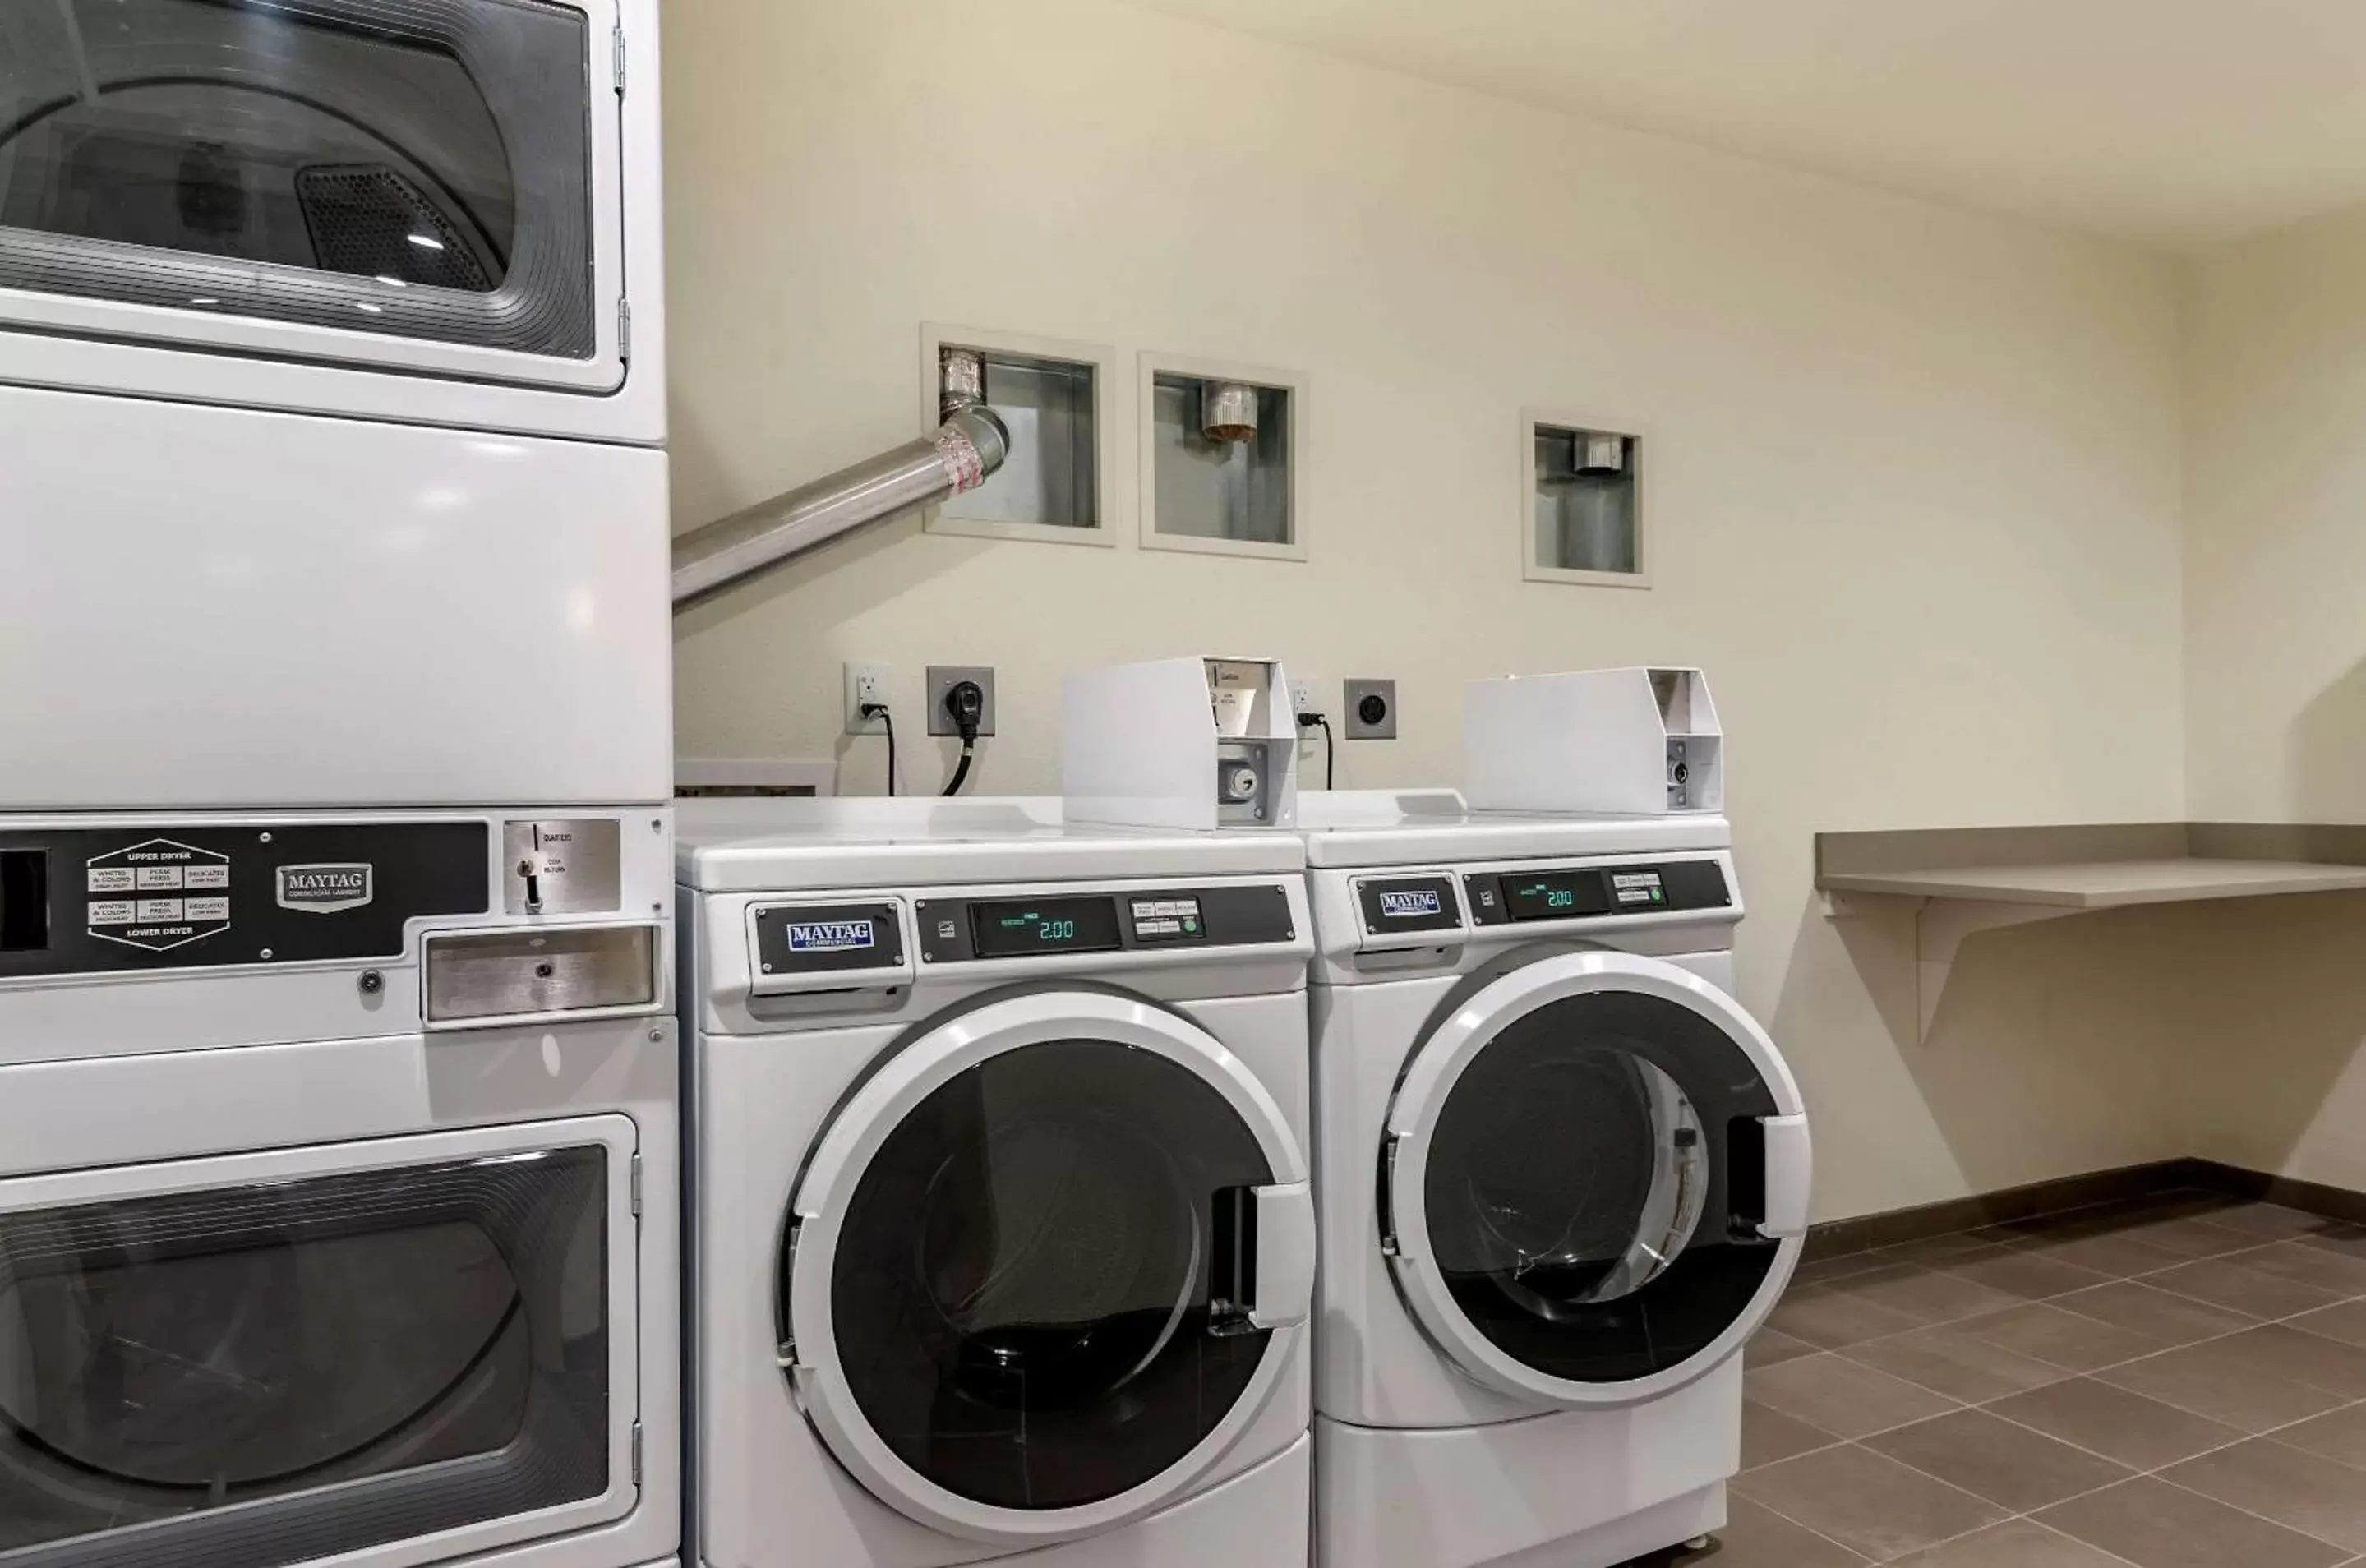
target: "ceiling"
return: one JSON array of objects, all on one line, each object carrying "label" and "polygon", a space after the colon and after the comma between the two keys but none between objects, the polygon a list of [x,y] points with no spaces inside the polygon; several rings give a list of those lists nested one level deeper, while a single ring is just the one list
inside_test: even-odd
[{"label": "ceiling", "polygon": [[1133,0],[1138,4],[1396,71],[1886,187],[2166,250],[2192,251],[2366,200],[2366,0]]}]

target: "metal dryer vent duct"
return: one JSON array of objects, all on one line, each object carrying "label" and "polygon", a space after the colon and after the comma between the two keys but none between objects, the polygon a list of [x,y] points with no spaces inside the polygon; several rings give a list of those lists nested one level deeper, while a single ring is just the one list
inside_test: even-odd
[{"label": "metal dryer vent duct", "polygon": [[1254,438],[1258,428],[1258,398],[1256,387],[1241,382],[1211,381],[1203,387],[1201,414],[1203,434],[1211,441],[1225,443],[1245,442]]},{"label": "metal dryer vent duct", "polygon": [[1579,473],[1588,475],[1616,474],[1624,471],[1626,465],[1626,442],[1623,436],[1615,434],[1580,433],[1575,467]]},{"label": "metal dryer vent duct", "polygon": [[1001,468],[1008,454],[1008,430],[986,403],[984,359],[974,351],[948,347],[940,357],[940,410],[945,421],[935,432],[693,531],[673,542],[670,596],[678,608],[867,525],[976,489]]}]

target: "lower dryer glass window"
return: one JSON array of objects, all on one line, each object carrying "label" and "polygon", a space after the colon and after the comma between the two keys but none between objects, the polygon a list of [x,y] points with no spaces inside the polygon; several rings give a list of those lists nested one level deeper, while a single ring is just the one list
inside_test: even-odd
[{"label": "lower dryer glass window", "polygon": [[1471,1059],[1442,1104],[1427,1156],[1425,1204],[1430,1247],[1459,1312],[1492,1344],[1526,1365],[1569,1382],[1616,1383],[1641,1379],[1696,1357],[1744,1314],[1776,1261],[1778,1247],[1758,1235],[1737,1187],[1754,1176],[1747,1133],[1777,1107],[1746,1053],[1700,1013],[1652,996],[1606,990],[1554,1001],[1508,1025]]},{"label": "lower dryer glass window", "polygon": [[839,1354],[862,1412],[890,1449],[921,1476],[967,1499],[1017,1510],[1078,1506],[1116,1495],[1159,1477],[1222,1423],[1252,1382],[1270,1336],[1227,1316],[1217,1219],[1239,1190],[1274,1179],[1255,1134],[1217,1089],[1188,1069],[1152,1052],[1078,1039],[1019,1047],[965,1070],[930,1095],[893,1129],[855,1187],[832,1266],[832,1314]]},{"label": "lower dryer glass window", "polygon": [[276,1568],[599,1496],[608,1486],[607,1167],[604,1147],[566,1148],[0,1214],[0,1559],[14,1568]]}]

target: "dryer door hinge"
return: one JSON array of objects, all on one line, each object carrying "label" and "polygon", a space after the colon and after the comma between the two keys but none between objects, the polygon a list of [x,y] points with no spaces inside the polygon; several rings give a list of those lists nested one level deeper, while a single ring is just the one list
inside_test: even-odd
[{"label": "dryer door hinge", "polygon": [[644,1433],[642,1424],[637,1421],[633,1424],[630,1433],[630,1473],[632,1482],[637,1487],[642,1484],[644,1469]]},{"label": "dryer door hinge", "polygon": [[629,1172],[630,1201],[631,1212],[637,1217],[643,1214],[645,1199],[645,1168],[643,1156],[637,1152],[631,1157]]},{"label": "dryer door hinge", "polygon": [[627,57],[625,37],[623,28],[619,24],[612,33],[612,60],[614,90],[620,98],[625,94],[627,79]]},{"label": "dryer door hinge", "polygon": [[1380,1248],[1385,1257],[1402,1256],[1393,1216],[1392,1196],[1401,1137],[1392,1134],[1384,1139],[1379,1176],[1378,1212]]},{"label": "dryer door hinge", "polygon": [[619,358],[628,362],[632,355],[632,310],[628,300],[620,299],[617,308],[617,332]]}]

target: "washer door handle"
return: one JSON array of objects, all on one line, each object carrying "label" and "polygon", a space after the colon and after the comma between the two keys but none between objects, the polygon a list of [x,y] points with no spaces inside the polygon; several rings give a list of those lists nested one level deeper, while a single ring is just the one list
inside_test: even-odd
[{"label": "washer door handle", "polygon": [[1251,1190],[1256,1206],[1256,1300],[1248,1313],[1249,1322],[1258,1329],[1278,1329],[1304,1324],[1311,1313],[1316,1260],[1316,1224],[1310,1182],[1261,1186]]},{"label": "washer door handle", "polygon": [[1803,1115],[1763,1117],[1764,1153],[1764,1216],[1757,1227],[1761,1235],[1774,1240],[1804,1235],[1808,1228],[1812,1175],[1812,1148],[1808,1119]]}]

